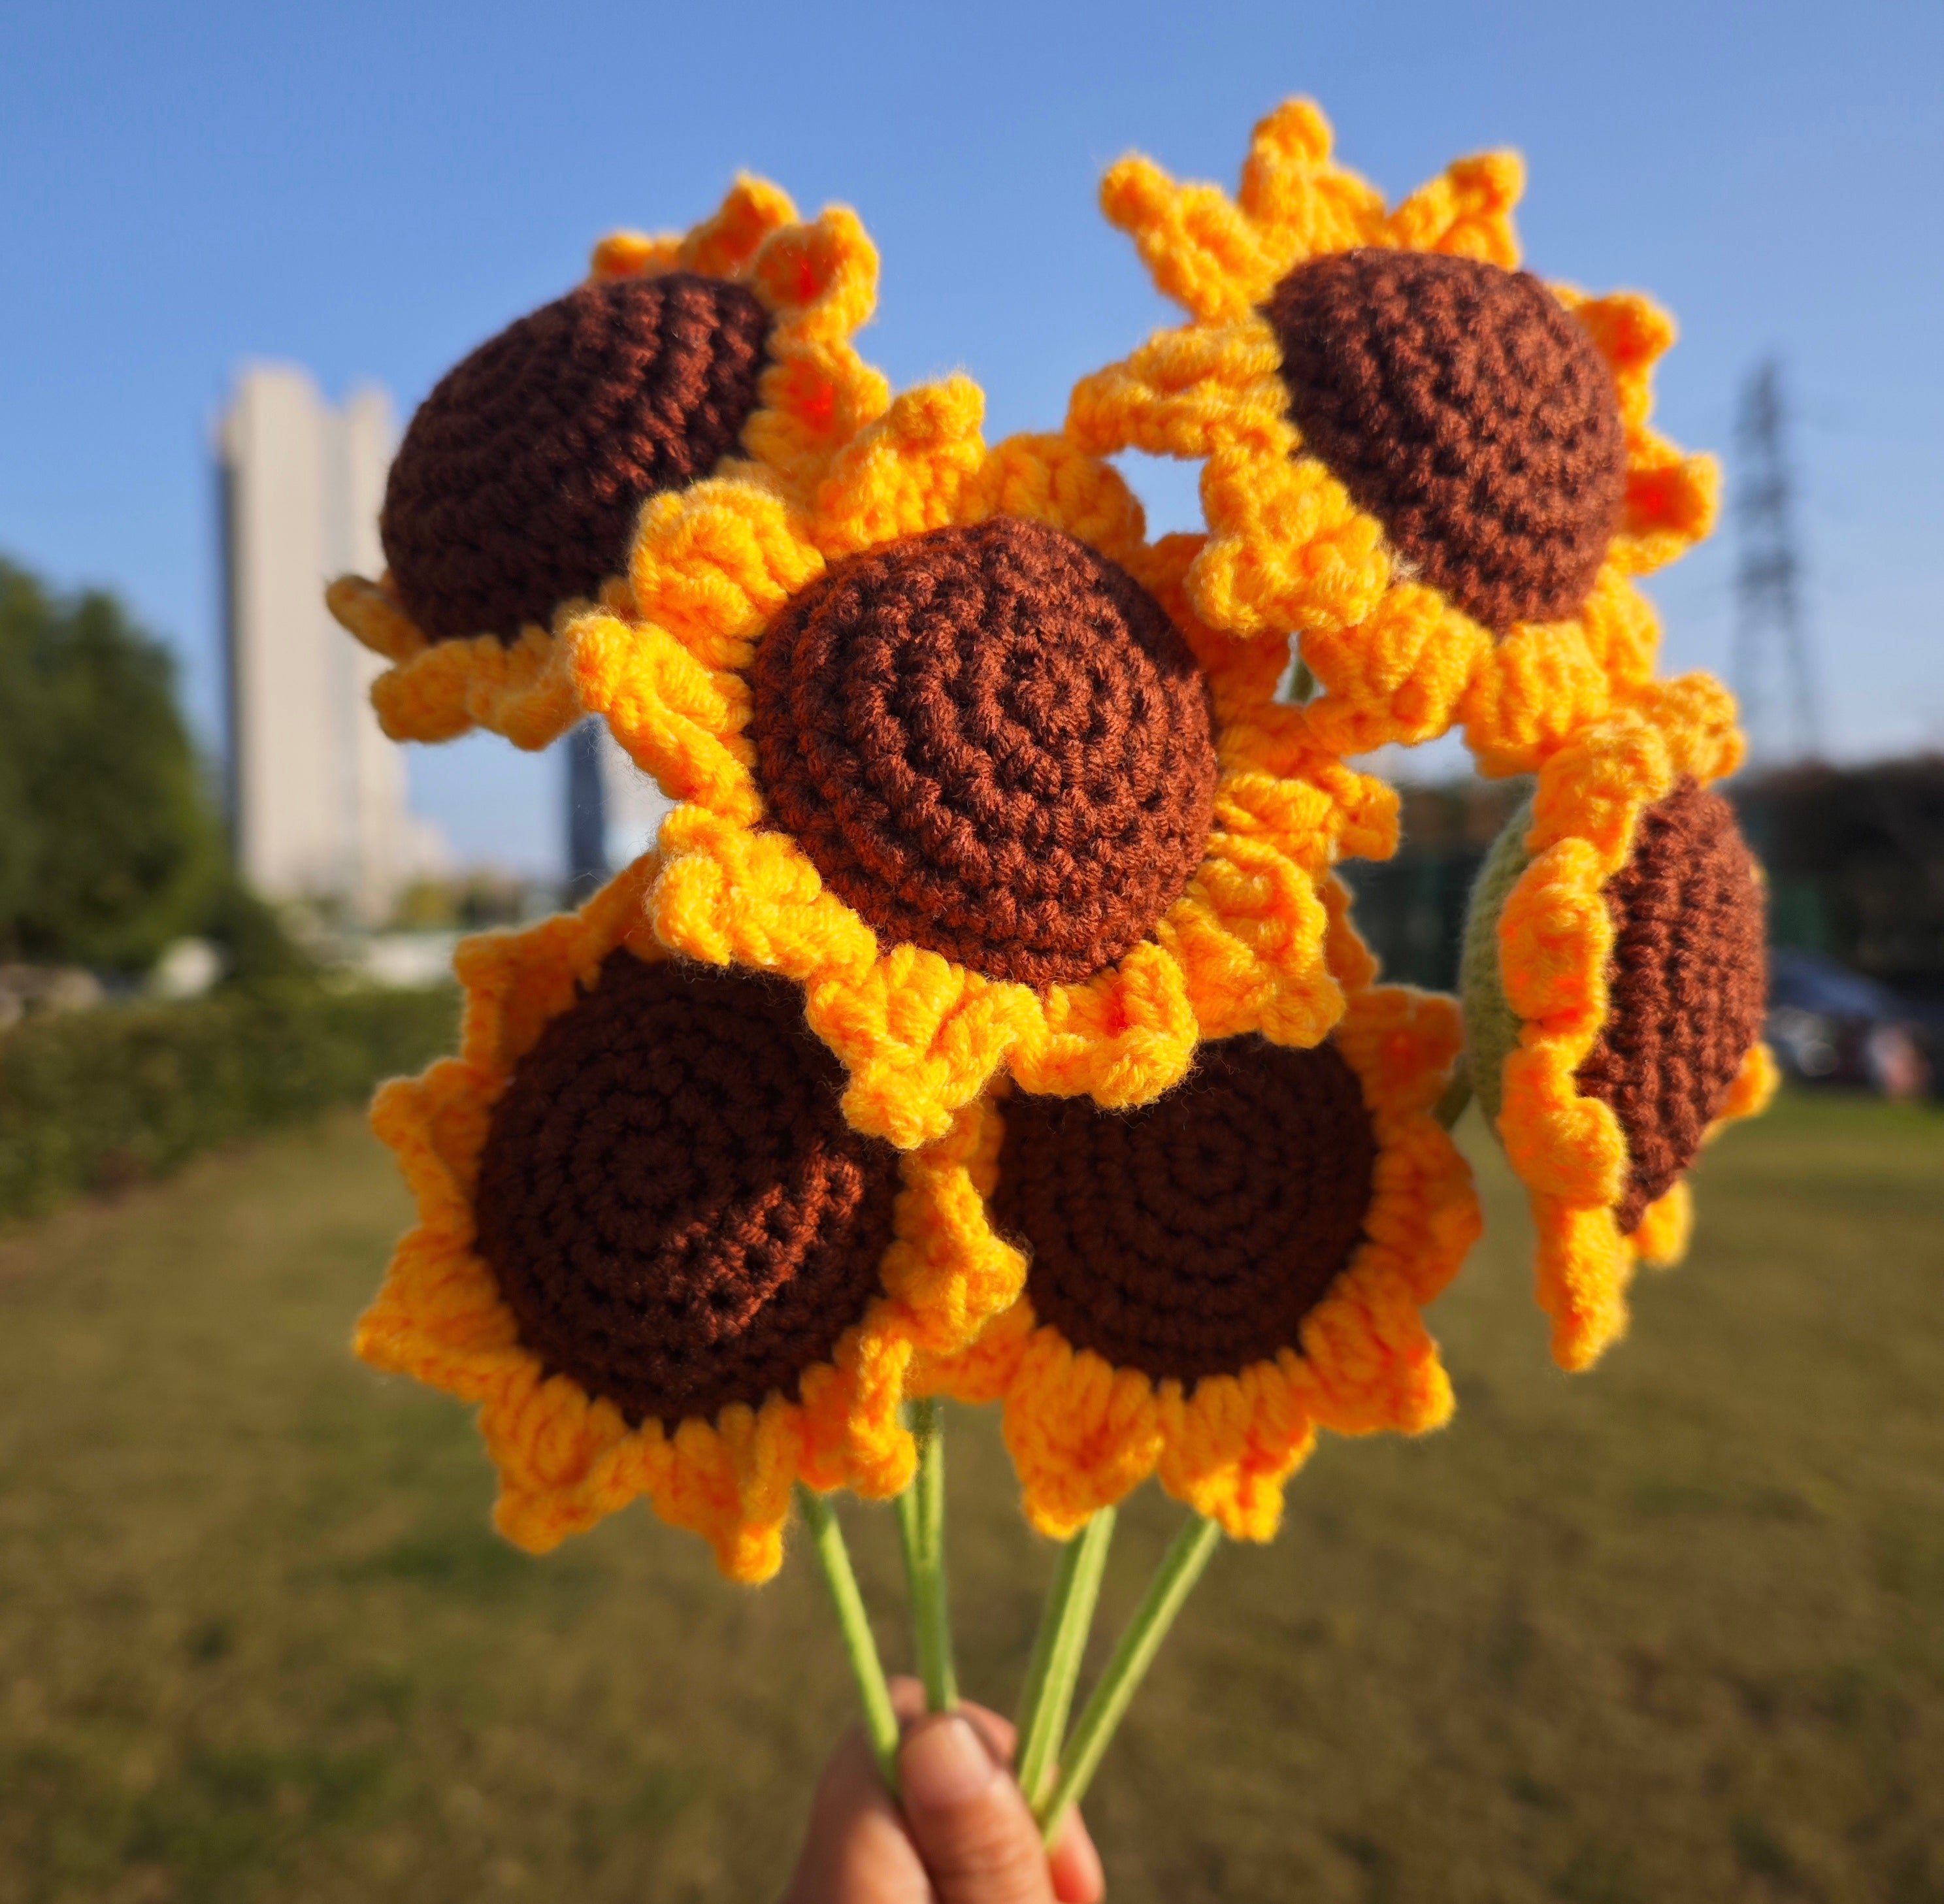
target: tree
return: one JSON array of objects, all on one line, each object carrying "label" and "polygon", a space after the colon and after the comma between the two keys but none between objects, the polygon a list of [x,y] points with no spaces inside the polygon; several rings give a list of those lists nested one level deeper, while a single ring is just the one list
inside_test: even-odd
[{"label": "tree", "polygon": [[175,703],[174,663],[161,644],[135,626],[114,597],[95,591],[59,601],[25,570],[0,558],[0,957],[133,970],[145,968],[171,940],[201,925],[223,883],[226,866],[222,835],[195,749]]}]

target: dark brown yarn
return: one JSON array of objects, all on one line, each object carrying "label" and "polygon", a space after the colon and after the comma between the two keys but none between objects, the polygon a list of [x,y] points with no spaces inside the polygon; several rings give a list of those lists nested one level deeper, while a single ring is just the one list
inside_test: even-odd
[{"label": "dark brown yarn", "polygon": [[841,1068],[804,1026],[799,998],[774,982],[672,961],[647,965],[623,949],[608,957],[593,989],[549,1023],[493,1110],[476,1201],[478,1244],[518,1321],[521,1340],[546,1366],[614,1402],[631,1423],[713,1416],[728,1403],[758,1404],[773,1391],[796,1397],[798,1378],[865,1314],[890,1235],[899,1167],[890,1146],[850,1130],[838,1110]]},{"label": "dark brown yarn", "polygon": [[1613,379],[1589,334],[1536,278],[1463,257],[1366,247],[1319,257],[1300,266],[1279,283],[1265,309],[1281,345],[1291,415],[1305,439],[1425,579],[1487,627],[1502,631],[1515,622],[1555,620],[1573,614],[1587,597],[1617,524],[1626,481],[1626,444]]},{"label": "dark brown yarn", "polygon": [[1161,606],[1125,571],[1069,535],[1035,521],[1003,517],[911,537],[843,561],[787,607],[758,650],[752,727],[763,789],[777,820],[800,841],[827,883],[886,940],[927,946],[984,974],[1042,988],[1108,967],[1140,940],[1177,897],[1201,859],[1210,827],[1217,772],[1209,690],[1191,654]]},{"label": "dark brown yarn", "polygon": [[1000,1230],[1022,1241],[1030,1253],[1028,1292],[1038,1319],[1113,1364],[1192,1386],[1201,1376],[1233,1373],[1299,1345],[1299,1325],[1351,1260],[1370,1203],[1376,1145],[1357,1076],[1332,1045],[1295,1051],[1250,1035],[1202,1047],[1189,1078],[1151,1106],[1130,1113],[1103,1112],[1087,1099],[1014,1096],[1003,1105],[1005,1133],[993,1215]]},{"label": "dark brown yarn", "polygon": [[647,496],[703,477],[734,449],[757,402],[769,319],[754,294],[741,285],[683,273],[586,285],[514,323],[472,353],[441,380],[414,414],[390,472],[380,526],[386,561],[403,607],[433,641],[492,633],[510,644],[527,622],[547,624],[561,601],[592,595],[602,580],[623,571],[638,506]]},{"label": "dark brown yarn", "polygon": [[1610,1001],[1605,1029],[1575,1075],[1580,1090],[1610,1105],[1626,1137],[1631,1170],[1617,1218],[1623,1232],[1632,1233],[1648,1206],[1665,1195],[1694,1158],[1705,1131],[1720,1112],[1746,1056],[1762,1032],[1767,986],[1764,900],[1755,863],[1726,799],[1687,780],[1641,816],[1630,859],[1603,889],[1617,934],[1608,970]]}]

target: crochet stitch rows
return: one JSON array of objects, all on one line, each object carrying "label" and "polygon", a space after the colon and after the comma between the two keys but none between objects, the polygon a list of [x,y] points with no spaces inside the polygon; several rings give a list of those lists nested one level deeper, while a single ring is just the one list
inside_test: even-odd
[{"label": "crochet stitch rows", "polygon": [[1128,1113],[1106,1114],[1084,1100],[1014,1097],[1007,1104],[994,1220],[1029,1249],[1028,1294],[1036,1314],[1075,1347],[1191,1389],[1203,1376],[1236,1373],[1299,1343],[1300,1324],[1351,1259],[1369,1208],[1376,1147],[1357,1076],[1332,1045],[1293,1051],[1251,1035],[1203,1047],[1191,1077],[1152,1105]]},{"label": "crochet stitch rows", "polygon": [[1603,891],[1616,934],[1608,963],[1610,1009],[1599,1038],[1575,1075],[1580,1090],[1611,1106],[1626,1135],[1629,1173],[1616,1221],[1628,1235],[1693,1162],[1709,1126],[1721,1112],[1749,1051],[1761,1036],[1766,1004],[1765,923],[1758,871],[1726,799],[1689,780],[1641,814],[1631,856]]},{"label": "crochet stitch rows", "polygon": [[638,505],[648,494],[694,481],[734,449],[756,403],[770,319],[756,296],[743,285],[680,272],[586,285],[510,325],[444,376],[414,414],[389,476],[380,530],[393,583],[403,608],[434,641],[490,633],[510,646],[525,623],[547,623],[561,600],[594,595],[604,578],[622,569]]},{"label": "crochet stitch rows", "polygon": [[528,1348],[547,1366],[614,1403],[632,1426],[654,1416],[670,1429],[691,1414],[710,1419],[731,1402],[756,1407],[773,1391],[795,1399],[803,1370],[831,1357],[839,1336],[865,1315],[891,1234],[898,1159],[889,1146],[853,1131],[837,1112],[838,1066],[803,1027],[799,1006],[784,986],[672,961],[647,964],[620,949],[609,954],[577,1004],[549,1022],[494,1108],[480,1164],[478,1240]]},{"label": "crochet stitch rows", "polygon": [[1210,827],[1217,771],[1209,690],[1185,643],[1156,601],[1117,564],[1048,524],[1002,515],[972,526],[948,526],[844,560],[789,604],[757,651],[752,728],[764,794],[828,883],[878,933],[952,956],[977,972],[1038,986],[1083,977],[1111,964],[1139,941],[1180,895],[1201,858]]},{"label": "crochet stitch rows", "polygon": [[1590,591],[1619,518],[1626,479],[1626,445],[1613,380],[1589,334],[1536,278],[1474,258],[1362,247],[1307,261],[1280,281],[1264,312],[1281,348],[1281,372],[1303,441],[1380,521],[1404,560],[1484,626],[1503,632],[1519,621],[1553,621],[1577,611]]}]

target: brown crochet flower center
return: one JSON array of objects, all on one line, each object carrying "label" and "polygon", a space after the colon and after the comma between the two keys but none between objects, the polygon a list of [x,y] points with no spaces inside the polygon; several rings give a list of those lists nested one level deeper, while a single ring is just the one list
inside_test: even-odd
[{"label": "brown crochet flower center", "polygon": [[752,727],[763,788],[776,821],[795,836],[829,885],[887,942],[912,942],[983,974],[1041,987],[1084,977],[1110,964],[1140,940],[1180,894],[1201,860],[1211,823],[1217,768],[1209,691],[1186,645],[1159,604],[1126,572],[1072,537],[1036,521],[1004,517],[911,537],[844,560],[787,606],[758,650]]},{"label": "brown crochet flower center", "polygon": [[850,1130],[838,1112],[839,1067],[804,1026],[798,998],[770,981],[670,961],[645,964],[622,949],[604,961],[595,987],[548,1025],[495,1106],[481,1161],[476,1208],[478,1245],[518,1322],[520,1339],[547,1367],[614,1403],[630,1423],[712,1416],[731,1402],[758,1405],[773,1392],[796,1397],[798,1378],[865,1315],[890,1236],[899,1168],[890,1146]]},{"label": "brown crochet flower center", "polygon": [[736,446],[756,403],[770,320],[753,292],[734,283],[681,272],[587,285],[521,318],[478,348],[441,379],[414,416],[390,473],[380,528],[393,584],[412,621],[433,641],[491,633],[510,645],[528,622],[546,625],[563,600],[593,595],[602,580],[624,570],[635,516],[645,497],[706,476]]},{"label": "brown crochet flower center", "polygon": [[1384,526],[1396,550],[1430,583],[1491,629],[1571,616],[1587,598],[1619,520],[1626,475],[1626,441],[1613,377],[1587,331],[1533,276],[1466,257],[1364,247],[1302,263],[1278,284],[1264,312],[1280,343],[1291,416],[1309,448]]},{"label": "brown crochet flower center", "polygon": [[1202,1047],[1190,1078],[1151,1106],[1130,1113],[1103,1112],[1086,1099],[1014,1096],[1003,1106],[1005,1132],[993,1213],[1000,1230],[1021,1239],[1030,1253],[1028,1291],[1037,1319],[1114,1364],[1192,1386],[1203,1376],[1233,1373],[1299,1345],[1299,1325],[1351,1260],[1371,1202],[1376,1144],[1358,1077],[1332,1045],[1295,1051],[1250,1035]]},{"label": "brown crochet flower center", "polygon": [[1690,1165],[1763,1027],[1767,985],[1764,902],[1757,867],[1726,799],[1687,780],[1641,816],[1630,859],[1603,889],[1617,932],[1608,970],[1610,1002],[1601,1035],[1575,1075],[1580,1090],[1611,1106],[1626,1134],[1631,1169],[1616,1220],[1628,1234]]}]

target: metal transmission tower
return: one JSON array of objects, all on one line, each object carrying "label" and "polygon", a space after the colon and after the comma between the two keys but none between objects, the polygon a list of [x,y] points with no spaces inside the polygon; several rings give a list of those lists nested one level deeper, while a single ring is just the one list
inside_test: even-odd
[{"label": "metal transmission tower", "polygon": [[1785,441],[1786,411],[1779,365],[1773,358],[1758,365],[1744,386],[1736,423],[1737,474],[1736,498],[1739,540],[1733,675],[1752,757],[1772,763],[1786,757],[1814,758],[1820,755],[1819,724],[1799,587],[1801,568],[1793,515],[1794,485]]}]

